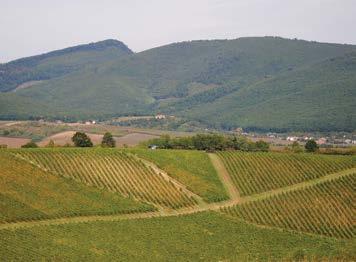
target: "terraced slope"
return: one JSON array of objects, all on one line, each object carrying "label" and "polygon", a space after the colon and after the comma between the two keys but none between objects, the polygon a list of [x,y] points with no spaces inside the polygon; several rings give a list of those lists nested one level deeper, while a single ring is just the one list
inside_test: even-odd
[{"label": "terraced slope", "polygon": [[313,233],[338,238],[346,238],[350,239],[355,237],[354,219],[356,215],[356,209],[353,201],[355,198],[356,172],[347,176],[315,185],[307,188],[273,196],[259,201],[253,201],[237,206],[222,209],[223,212],[233,216],[239,217],[251,222],[259,224],[291,229],[298,231]]},{"label": "terraced slope", "polygon": [[45,169],[55,173],[73,178],[86,184],[106,189],[112,192],[118,192],[125,196],[152,203],[162,207],[177,209],[177,208],[193,206],[196,204],[195,199],[180,191],[171,181],[156,173],[142,162],[138,160],[134,157],[117,150],[103,149],[94,150],[90,149],[59,149],[51,150],[37,149],[35,150],[23,150],[15,151],[16,155]]},{"label": "terraced slope", "polygon": [[264,153],[232,152],[221,152],[219,155],[224,163],[235,185],[242,196],[247,196],[283,187],[310,180],[351,168],[356,166],[356,158],[349,156],[332,156],[322,155],[300,154]]},{"label": "terraced slope", "polygon": [[123,214],[129,213],[153,211],[154,207],[147,204],[137,202],[132,199],[125,198],[117,193],[112,193],[83,185],[72,180],[50,174],[22,160],[16,158],[7,152],[0,149],[0,224],[8,222],[28,221],[62,217],[96,215]]}]

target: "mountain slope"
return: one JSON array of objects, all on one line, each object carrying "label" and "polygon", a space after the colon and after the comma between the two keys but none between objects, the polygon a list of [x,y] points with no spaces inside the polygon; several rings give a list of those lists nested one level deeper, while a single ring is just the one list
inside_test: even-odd
[{"label": "mountain slope", "polygon": [[353,61],[352,56],[343,58],[347,54],[356,52],[356,46],[292,40],[275,37],[254,37],[229,40],[196,41],[177,43],[152,49],[139,53],[90,62],[84,67],[61,76],[39,83],[29,88],[17,90],[15,94],[5,93],[0,94],[0,118],[20,118],[41,117],[70,119],[105,118],[121,115],[164,113],[176,115],[206,123],[214,127],[233,128],[240,126],[247,128],[272,129],[354,129],[356,124],[353,115],[355,94],[352,90],[354,85],[354,69],[351,65],[344,73],[343,65]]},{"label": "mountain slope", "polygon": [[347,130],[351,131],[356,129],[356,51],[340,57],[328,59],[322,62],[295,70],[245,87],[231,94],[215,101],[211,104],[201,105],[183,113],[195,119],[199,119],[219,125],[228,125],[264,129],[325,130]]},{"label": "mountain slope", "polygon": [[17,87],[21,88],[27,86],[25,85],[21,86],[21,84],[28,83],[28,85],[37,84],[37,81],[51,79],[55,77],[58,77],[82,68],[89,64],[98,63],[112,59],[118,58],[121,56],[133,53],[126,45],[119,41],[115,40],[106,40],[99,42],[76,46],[63,49],[40,55],[20,59],[4,64],[0,64],[0,92],[10,91],[13,90]]}]

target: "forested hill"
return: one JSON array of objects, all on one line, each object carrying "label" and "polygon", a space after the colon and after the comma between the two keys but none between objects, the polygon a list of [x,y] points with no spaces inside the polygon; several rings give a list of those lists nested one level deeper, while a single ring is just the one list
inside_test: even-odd
[{"label": "forested hill", "polygon": [[89,64],[98,63],[117,58],[124,55],[133,53],[123,42],[110,39],[103,41],[71,47],[43,54],[25,58],[18,59],[5,64],[0,64],[0,91],[10,91],[22,84],[31,81],[47,80],[53,78],[65,75],[66,74],[80,69]]},{"label": "forested hill", "polygon": [[[86,61],[85,66],[65,74],[24,89],[0,94],[0,118],[25,118],[40,117],[74,119],[105,118],[122,115],[163,113],[181,116],[186,119],[202,122],[209,126],[228,129],[239,127],[272,130],[356,130],[355,111],[355,77],[356,73],[355,60],[356,46],[285,39],[277,37],[250,37],[231,40],[193,41],[172,44],[133,54],[128,48],[108,48],[106,52],[94,51],[77,52],[80,57]],[[94,54],[103,54],[100,59],[89,56],[85,59],[87,53]],[[57,59],[55,64],[59,65],[67,59]],[[6,90],[4,84],[0,82],[0,89]]]}]

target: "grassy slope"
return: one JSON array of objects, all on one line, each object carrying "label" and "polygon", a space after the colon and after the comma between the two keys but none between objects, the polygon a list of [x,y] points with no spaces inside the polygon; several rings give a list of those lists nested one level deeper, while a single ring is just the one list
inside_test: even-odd
[{"label": "grassy slope", "polygon": [[261,228],[214,213],[202,213],[186,216],[122,221],[118,222],[99,222],[37,227],[27,229],[9,230],[1,230],[0,247],[0,257],[12,260],[36,258],[62,260],[90,260],[111,261],[115,259],[121,261],[225,261],[254,261],[289,260],[303,256],[308,257],[329,259],[342,258],[346,260],[355,259],[355,254],[352,250],[352,242],[338,240]]},{"label": "grassy slope", "polygon": [[115,213],[125,213],[137,211],[152,210],[149,205],[137,202],[130,199],[124,198],[118,194],[115,194],[82,185],[69,179],[59,177],[43,171],[34,166],[16,158],[6,151],[0,151],[0,197],[1,201],[0,206],[0,221],[15,221],[29,219],[45,218],[78,215],[108,214]]},{"label": "grassy slope", "polygon": [[214,202],[223,200],[228,198],[224,188],[206,152],[181,150],[154,150],[138,149],[130,149],[130,151],[136,154],[140,157],[144,158],[155,163],[164,170],[171,176],[187,186],[188,189],[199,195],[205,200],[209,202]]},{"label": "grassy slope", "polygon": [[[234,40],[202,41],[187,42],[168,45],[107,62],[95,67],[83,69],[79,72],[39,84],[32,88],[18,91],[16,95],[1,94],[1,117],[20,116],[24,117],[44,115],[61,117],[90,118],[106,117],[113,115],[155,112],[162,111],[185,116],[207,122],[212,125],[225,127],[238,126],[277,128],[324,128],[332,122],[332,128],[348,129],[353,121],[346,121],[345,116],[352,115],[353,105],[350,101],[354,98],[352,71],[341,83],[333,81],[329,82],[328,72],[333,73],[334,69],[316,71],[312,67],[301,73],[297,83],[303,83],[297,88],[287,80],[293,78],[293,72],[332,57],[341,56],[356,49],[356,46],[328,44],[267,37],[263,38],[243,38]],[[263,84],[266,76],[270,77],[286,75],[286,81],[278,85],[270,84],[270,88],[265,88]],[[324,109],[332,111],[325,120],[320,117]],[[316,74],[322,83],[318,85],[310,75]],[[343,66],[334,61],[336,69]],[[275,111],[284,112],[283,118]],[[333,77],[341,77],[337,72]]]}]

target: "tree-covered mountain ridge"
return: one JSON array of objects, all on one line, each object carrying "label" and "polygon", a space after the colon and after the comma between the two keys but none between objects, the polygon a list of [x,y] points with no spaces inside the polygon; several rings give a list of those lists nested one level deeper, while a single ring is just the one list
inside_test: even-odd
[{"label": "tree-covered mountain ridge", "polygon": [[[356,130],[355,109],[356,72],[355,61],[356,45],[322,43],[300,40],[294,40],[277,37],[248,37],[231,40],[202,40],[176,43],[140,52],[134,53],[119,41],[111,40],[100,42],[108,44],[98,49],[75,52],[75,60],[86,61],[75,64],[76,68],[61,75],[51,77],[30,87],[10,92],[0,93],[0,118],[36,118],[40,117],[68,119],[83,119],[94,118],[101,119],[125,115],[145,115],[159,112],[179,116],[189,121],[196,121],[215,128],[231,129],[238,127],[269,130]],[[53,68],[47,64],[62,65],[69,57],[60,55],[40,61],[46,61],[46,67],[40,72],[46,72],[46,68]],[[4,90],[6,86],[0,76],[0,90]],[[43,64],[28,67],[38,69]],[[23,74],[19,73],[19,77],[23,79]],[[26,78],[29,81],[37,79]]]}]

